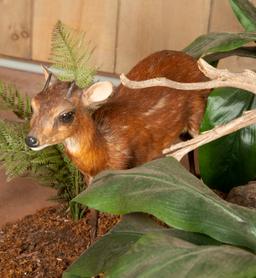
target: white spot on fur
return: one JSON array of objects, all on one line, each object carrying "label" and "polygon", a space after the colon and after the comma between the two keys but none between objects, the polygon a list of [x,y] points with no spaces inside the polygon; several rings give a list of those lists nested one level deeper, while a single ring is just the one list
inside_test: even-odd
[{"label": "white spot on fur", "polygon": [[71,137],[72,138],[67,138],[64,142],[65,147],[67,148],[69,152],[74,154],[75,153],[79,152],[80,150],[80,146],[78,142],[73,138]]},{"label": "white spot on fur", "polygon": [[164,97],[160,99],[154,106],[150,108],[147,112],[143,113],[146,117],[147,116],[154,114],[158,110],[164,107],[166,103],[166,97]]}]

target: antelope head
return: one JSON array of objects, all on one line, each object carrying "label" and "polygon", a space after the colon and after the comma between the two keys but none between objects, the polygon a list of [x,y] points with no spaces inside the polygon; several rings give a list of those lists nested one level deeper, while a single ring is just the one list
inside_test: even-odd
[{"label": "antelope head", "polygon": [[77,87],[74,82],[68,82],[58,81],[56,77],[46,68],[44,68],[46,82],[42,91],[32,98],[31,105],[33,113],[30,123],[30,131],[25,140],[26,144],[33,150],[37,151],[51,145],[62,143],[79,129],[86,129],[86,126],[81,127],[79,119],[82,117],[92,122],[91,115],[92,110],[106,102],[113,92],[113,88],[112,83],[107,81],[96,83],[89,87],[83,90]]}]

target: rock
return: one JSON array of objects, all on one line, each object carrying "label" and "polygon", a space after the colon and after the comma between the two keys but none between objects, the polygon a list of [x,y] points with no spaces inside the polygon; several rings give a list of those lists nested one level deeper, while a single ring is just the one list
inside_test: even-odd
[{"label": "rock", "polygon": [[256,208],[256,181],[253,181],[246,185],[234,187],[229,193],[226,199],[227,201],[243,206],[251,208]]}]

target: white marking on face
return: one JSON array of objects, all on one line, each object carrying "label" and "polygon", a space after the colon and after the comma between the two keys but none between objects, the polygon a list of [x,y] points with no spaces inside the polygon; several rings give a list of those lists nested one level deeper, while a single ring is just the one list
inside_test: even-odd
[{"label": "white marking on face", "polygon": [[153,113],[158,112],[156,111],[164,107],[166,103],[166,97],[161,98],[153,107],[152,107],[146,112],[143,114],[146,116],[152,115]]},{"label": "white marking on face", "polygon": [[39,151],[49,146],[50,146],[50,144],[46,144],[41,146],[35,147],[31,147],[30,149],[34,151]]},{"label": "white marking on face", "polygon": [[80,146],[79,144],[74,138],[70,137],[71,138],[67,138],[64,142],[64,144],[70,153],[76,153],[80,151]]}]

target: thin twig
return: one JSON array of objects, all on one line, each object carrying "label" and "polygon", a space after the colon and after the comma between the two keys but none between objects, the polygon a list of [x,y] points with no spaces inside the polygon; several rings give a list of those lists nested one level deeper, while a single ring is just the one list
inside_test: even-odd
[{"label": "thin twig", "polygon": [[216,127],[211,130],[205,132],[190,140],[173,145],[169,148],[163,150],[163,154],[173,157],[180,161],[182,158],[184,156],[191,151],[203,145],[220,138],[231,133],[248,126],[256,123],[256,109],[247,111],[240,117],[231,121],[227,124]]}]

